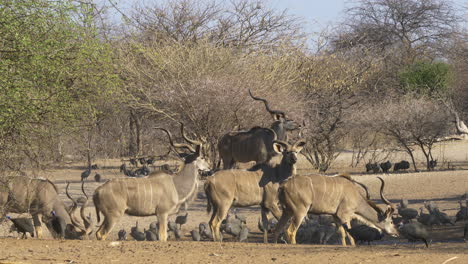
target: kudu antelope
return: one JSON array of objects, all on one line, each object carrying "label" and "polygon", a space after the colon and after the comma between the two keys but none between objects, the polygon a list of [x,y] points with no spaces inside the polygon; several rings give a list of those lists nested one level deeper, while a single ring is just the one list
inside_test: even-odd
[{"label": "kudu antelope", "polygon": [[228,212],[231,207],[244,207],[256,205],[260,205],[262,209],[262,220],[264,232],[264,242],[267,243],[267,229],[268,222],[267,215],[270,210],[277,219],[281,216],[281,212],[278,206],[277,191],[280,183],[296,173],[296,169],[297,155],[301,150],[305,144],[305,140],[299,140],[292,146],[283,141],[275,140],[272,144],[274,149],[278,155],[269,160],[268,162],[255,165],[250,170],[222,170],[217,172],[213,175],[206,178],[204,187],[207,198],[207,211],[212,213],[210,224],[213,235],[215,241],[221,241],[220,228],[222,220],[226,218]]},{"label": "kudu antelope", "polygon": [[70,212],[59,196],[57,187],[49,180],[45,179],[38,179],[26,177],[4,177],[0,182],[0,208],[4,209],[0,212],[4,214],[9,212],[14,213],[31,213],[33,220],[37,238],[42,238],[43,234],[42,225],[43,221],[49,223],[52,217],[52,213],[55,214],[55,217],[61,220],[62,225],[60,234],[51,229],[51,225],[46,225],[50,232],[58,237],[76,239],[84,235],[88,232]]},{"label": "kudu antelope", "polygon": [[[275,243],[286,225],[292,217],[292,220],[286,233],[287,237],[291,244],[297,243],[295,238],[298,227],[308,212],[315,214],[328,214],[333,216],[338,227],[341,237],[342,245],[346,246],[345,236],[347,236],[351,245],[355,245],[354,240],[347,230],[351,229],[351,220],[356,219],[369,226],[393,236],[398,236],[398,231],[392,221],[392,214],[395,210],[394,205],[389,202],[385,197],[383,191],[385,182],[379,177],[382,183],[380,190],[380,195],[382,200],[387,206],[386,210],[383,210],[367,198],[359,191],[360,187],[352,180],[348,176],[340,175],[331,177],[319,175],[296,175],[280,186],[278,193],[279,199],[283,207],[283,213],[275,230],[274,239]],[[346,231],[343,225],[346,225]]]},{"label": "kudu antelope", "polygon": [[272,148],[273,140],[277,139],[283,141],[287,141],[287,132],[295,130],[301,127],[295,121],[286,118],[286,114],[282,111],[270,109],[269,105],[267,100],[253,96],[249,89],[249,94],[254,100],[258,100],[263,102],[267,111],[272,115],[275,120],[271,126],[272,129],[260,127],[254,127],[247,131],[240,131],[230,132],[222,136],[218,144],[218,149],[220,156],[220,158],[223,162],[223,168],[228,169],[232,168],[236,162],[247,162],[254,161],[257,163],[262,163],[270,159],[275,153]]},{"label": "kudu antelope", "polygon": [[185,159],[184,164],[180,171],[174,175],[170,175],[163,172],[153,172],[148,177],[138,178],[124,178],[112,179],[96,189],[93,198],[96,210],[98,222],[100,222],[100,214],[104,214],[104,219],[96,234],[97,239],[104,240],[120,218],[122,217],[124,213],[134,216],[149,216],[156,215],[159,223],[159,235],[160,241],[167,241],[167,228],[168,216],[177,213],[181,205],[189,201],[196,191],[198,184],[199,170],[209,170],[208,163],[201,157],[200,153],[202,146],[201,142],[189,139],[185,135],[183,131],[183,124],[181,124],[181,129],[183,137],[191,144],[195,145],[195,148],[188,144],[178,144],[173,142],[171,133],[163,128],[156,128],[164,131],[168,136],[170,144],[175,148],[184,148],[192,152]]}]

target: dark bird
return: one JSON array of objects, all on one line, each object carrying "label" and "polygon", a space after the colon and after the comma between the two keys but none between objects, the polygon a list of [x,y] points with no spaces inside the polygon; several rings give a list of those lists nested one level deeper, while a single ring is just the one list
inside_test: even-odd
[{"label": "dark bird", "polygon": [[212,233],[210,228],[208,224],[209,223],[203,222],[199,224],[199,232],[201,237],[207,239],[213,239]]},{"label": "dark bird", "polygon": [[176,240],[180,240],[182,236],[182,232],[180,228],[178,227],[177,226],[175,230],[173,230],[174,235],[176,239]]},{"label": "dark bird", "polygon": [[348,231],[354,239],[358,242],[367,242],[369,246],[371,242],[377,240],[381,240],[383,237],[383,233],[376,229],[368,226],[366,225],[358,225],[348,230]]},{"label": "dark bird", "polygon": [[238,237],[239,242],[241,242],[246,241],[249,235],[249,228],[248,230],[247,226],[243,226],[241,229],[241,230]]},{"label": "dark bird", "polygon": [[147,230],[143,231],[145,232],[147,242],[148,241],[157,241],[158,239],[158,237],[156,233],[155,234],[153,230]]},{"label": "dark bird", "polygon": [[136,223],[136,226],[131,228],[131,232],[130,234],[135,240],[140,241],[144,241],[146,238],[146,234],[145,236],[144,230],[141,230],[138,225],[138,220]]},{"label": "dark bird", "polygon": [[199,241],[201,240],[201,236],[199,230],[194,229],[194,230],[191,231],[190,234],[191,232],[191,236],[193,240],[194,241]]},{"label": "dark bird", "polygon": [[153,221],[155,222],[151,222],[149,226],[150,229],[155,230],[159,230],[159,226],[157,221]]},{"label": "dark bird", "polygon": [[367,163],[366,166],[366,171],[367,173],[373,171],[371,172],[376,173],[380,172],[380,168],[378,164],[376,163]]},{"label": "dark bird", "polygon": [[442,212],[437,208],[435,208],[434,211],[435,216],[437,217],[441,224],[449,224],[454,225],[454,223],[446,213]]},{"label": "dark bird", "polygon": [[66,237],[65,236],[65,230],[67,229],[67,225],[64,219],[58,216],[57,215],[55,211],[52,211],[51,214],[51,218],[49,222],[52,229],[55,233],[57,237],[62,238]]},{"label": "dark bird", "polygon": [[147,164],[149,165],[153,165],[155,161],[155,157],[149,157],[146,161]]},{"label": "dark bird", "polygon": [[400,226],[399,229],[401,235],[406,238],[411,242],[416,242],[414,241],[422,240],[425,244],[427,248],[428,246],[428,241],[429,236],[425,226],[420,223],[409,223]]},{"label": "dark bird", "polygon": [[392,163],[391,162],[387,160],[386,162],[382,163],[380,163],[380,167],[384,173],[388,173],[392,166]]},{"label": "dark bird", "polygon": [[133,173],[134,177],[142,177],[147,176],[151,173],[150,172],[149,168],[145,165],[144,166],[140,168],[135,170]]},{"label": "dark bird", "polygon": [[410,163],[408,161],[402,160],[401,162],[397,163],[394,164],[394,171],[396,172],[400,170],[406,170],[410,168]]},{"label": "dark bird", "polygon": [[246,224],[247,219],[246,216],[238,214],[237,213],[236,211],[235,218],[239,220],[244,224]]},{"label": "dark bird", "polygon": [[135,166],[136,167],[137,166],[137,162],[135,158],[131,158],[129,161],[131,165]]},{"label": "dark bird", "polygon": [[459,201],[460,209],[456,214],[456,218],[455,222],[466,220],[468,220],[468,200],[465,200],[466,205],[464,207],[461,200]]},{"label": "dark bird", "polygon": [[319,224],[317,231],[319,242],[321,244],[327,244],[328,242],[335,233],[336,235],[336,228],[334,223],[327,223],[325,224]]},{"label": "dark bird", "polygon": [[398,209],[398,214],[402,216],[404,220],[408,222],[412,220],[412,219],[416,219],[418,216],[419,215],[417,210],[412,208],[408,208],[401,206]]},{"label": "dark bird", "polygon": [[227,223],[224,230],[225,230],[226,233],[238,238],[242,229],[243,225],[235,223]]},{"label": "dark bird", "polygon": [[126,169],[126,164],[121,164],[120,168],[120,172],[124,172]]},{"label": "dark bird", "polygon": [[101,180],[101,175],[97,173],[96,173],[94,177],[94,178],[96,182],[100,182]]},{"label": "dark bird", "polygon": [[145,166],[147,163],[146,158],[142,157],[138,159],[138,160],[142,166]]},{"label": "dark bird", "polygon": [[166,226],[168,226],[168,230],[171,231],[175,231],[178,227],[176,223],[172,221],[168,221],[168,225]]},{"label": "dark bird", "polygon": [[99,169],[99,166],[97,164],[93,164],[92,166],[91,164],[91,169],[95,170]]},{"label": "dark bird", "polygon": [[88,178],[91,172],[91,168],[89,166],[86,170],[81,173],[81,181],[83,181]]},{"label": "dark bird", "polygon": [[30,233],[31,237],[34,237],[34,226],[31,218],[12,218],[9,216],[7,216],[7,220],[8,219],[13,223],[12,225],[12,229],[10,230],[15,230],[19,233],[22,233],[22,239],[26,239],[27,237],[26,233]]},{"label": "dark bird", "polygon": [[439,219],[435,216],[436,215],[423,213],[423,207],[421,207],[420,210],[419,216],[417,220],[420,223],[424,225],[430,226],[435,225],[440,225],[440,223]]},{"label": "dark bird", "polygon": [[118,240],[121,241],[125,241],[127,240],[127,236],[126,236],[127,234],[125,230],[123,229],[121,229],[118,233]]},{"label": "dark bird", "polygon": [[179,228],[181,228],[181,226],[187,223],[188,212],[187,211],[185,215],[178,215],[175,220],[175,223],[179,225]]}]

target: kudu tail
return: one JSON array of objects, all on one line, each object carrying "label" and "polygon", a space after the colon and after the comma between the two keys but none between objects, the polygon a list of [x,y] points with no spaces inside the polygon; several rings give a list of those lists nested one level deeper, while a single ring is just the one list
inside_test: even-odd
[{"label": "kudu tail", "polygon": [[209,182],[207,180],[204,185],[204,190],[206,195],[207,201],[207,213],[210,213],[212,210],[213,204],[211,196],[211,186]]}]

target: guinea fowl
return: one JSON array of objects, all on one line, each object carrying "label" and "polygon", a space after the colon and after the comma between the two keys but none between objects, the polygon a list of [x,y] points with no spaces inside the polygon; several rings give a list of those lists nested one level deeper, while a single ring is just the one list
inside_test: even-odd
[{"label": "guinea fowl", "polygon": [[404,224],[399,227],[400,234],[411,242],[416,242],[414,241],[422,240],[425,244],[427,248],[428,246],[428,241],[427,241],[429,236],[425,226],[420,223],[407,223],[409,224]]},{"label": "guinea fowl", "polygon": [[187,223],[188,212],[187,211],[185,215],[180,215],[176,217],[175,222],[175,223],[179,225],[179,228],[181,228],[181,226]]},{"label": "guinea fowl", "polygon": [[146,239],[146,235],[145,235],[144,231],[141,230],[138,225],[138,220],[136,223],[136,226],[131,228],[131,232],[130,234],[135,240],[140,241],[144,241]]},{"label": "guinea fowl", "polygon": [[367,242],[369,246],[371,242],[377,240],[381,240],[383,237],[383,233],[376,229],[368,226],[366,225],[359,225],[347,230],[356,241]]},{"label": "guinea fowl", "polygon": [[249,235],[249,228],[248,230],[247,226],[243,226],[241,229],[241,230],[238,237],[239,242],[243,242],[243,241],[247,240],[247,239]]},{"label": "guinea fowl", "polygon": [[404,199],[402,201],[401,199],[400,205],[398,209],[398,214],[401,215],[406,222],[410,222],[412,219],[416,219],[418,216],[418,211],[415,209],[406,207],[408,206],[408,201]]},{"label": "guinea fowl", "polygon": [[34,237],[34,226],[31,218],[12,218],[9,216],[7,216],[7,220],[8,219],[13,223],[13,227],[18,233],[22,233],[22,239],[26,239],[27,237],[26,233],[30,233],[31,237]]},{"label": "guinea fowl", "polygon": [[81,173],[81,181],[83,181],[88,178],[91,172],[91,167],[88,167],[86,170]]},{"label": "guinea fowl", "polygon": [[456,214],[456,218],[455,222],[466,220],[468,220],[468,200],[465,200],[465,205],[464,207],[461,200],[459,201],[460,209]]},{"label": "guinea fowl", "polygon": [[156,233],[154,233],[154,231],[150,229],[151,230],[144,230],[147,242],[148,241],[157,241],[158,239],[158,237]]},{"label": "guinea fowl", "polygon": [[190,232],[191,234],[191,238],[192,236],[193,241],[199,241],[201,240],[201,236],[199,230],[195,229]]},{"label": "guinea fowl", "polygon": [[50,220],[50,224],[53,230],[58,237],[63,238],[65,237],[65,231],[67,227],[67,225],[64,219],[58,216],[57,215],[55,211],[52,211],[51,214],[52,216]]},{"label": "guinea fowl", "polygon": [[201,237],[203,238],[210,239],[210,240],[213,239],[212,233],[210,228],[208,224],[209,223],[203,222],[199,224],[199,232]]},{"label": "guinea fowl", "polygon": [[125,241],[127,240],[127,236],[126,236],[127,234],[125,230],[123,229],[121,229],[118,233],[118,240],[121,241]]}]

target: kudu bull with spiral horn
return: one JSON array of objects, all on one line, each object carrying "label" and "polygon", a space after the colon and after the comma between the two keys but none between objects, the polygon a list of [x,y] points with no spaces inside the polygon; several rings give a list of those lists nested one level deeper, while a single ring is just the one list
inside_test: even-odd
[{"label": "kudu bull with spiral horn", "polygon": [[277,191],[280,183],[296,173],[296,169],[297,155],[305,145],[305,140],[299,140],[292,146],[287,143],[282,141],[275,140],[271,143],[277,155],[265,163],[258,164],[247,170],[222,170],[217,172],[213,175],[206,178],[204,187],[207,198],[207,212],[213,211],[211,216],[210,225],[213,235],[215,241],[221,241],[220,228],[222,220],[226,217],[229,210],[232,206],[237,207],[245,207],[249,206],[260,205],[262,209],[262,221],[264,233],[264,242],[267,243],[268,222],[267,215],[270,210],[277,219],[281,216],[281,212],[278,206]]},{"label": "kudu bull with spiral horn", "polygon": [[140,178],[124,178],[112,179],[96,189],[94,194],[93,199],[95,205],[98,222],[100,222],[100,214],[104,214],[104,219],[96,234],[97,239],[104,240],[115,225],[124,214],[135,216],[148,216],[157,215],[159,226],[159,235],[160,241],[167,241],[167,228],[168,216],[177,213],[181,205],[187,202],[193,196],[197,189],[199,174],[199,170],[209,170],[208,164],[201,156],[202,143],[198,141],[188,139],[184,133],[183,124],[181,124],[181,130],[185,139],[195,146],[195,148],[188,144],[178,144],[173,142],[171,133],[163,128],[156,128],[164,131],[168,136],[171,145],[175,148],[185,148],[191,152],[185,159],[184,164],[180,171],[174,175],[170,175],[163,172],[153,172],[148,177]]},{"label": "kudu bull with spiral horn", "polygon": [[249,91],[250,96],[255,100],[262,101],[264,104],[267,111],[272,115],[275,120],[271,126],[271,129],[260,127],[254,127],[247,131],[240,131],[230,132],[222,136],[218,144],[218,149],[220,157],[223,162],[223,168],[228,169],[232,168],[236,162],[247,162],[254,161],[257,163],[263,163],[270,159],[275,153],[272,147],[273,140],[277,139],[278,140],[287,141],[287,132],[295,130],[301,127],[295,121],[286,118],[286,114],[282,111],[269,109],[268,100],[253,96],[250,90]]},{"label": "kudu bull with spiral horn", "polygon": [[42,222],[49,223],[52,219],[52,213],[56,219],[59,219],[61,224],[59,233],[53,230],[49,224],[45,225],[54,236],[58,238],[75,239],[80,238],[88,232],[71,213],[59,196],[57,187],[50,180],[25,177],[5,177],[0,180],[0,212],[4,214],[9,213],[29,213],[32,215],[37,238],[43,238]]},{"label": "kudu bull with spiral horn", "polygon": [[275,230],[274,238],[275,242],[284,228],[291,218],[293,218],[286,233],[287,237],[291,244],[296,244],[295,236],[298,228],[308,212],[315,214],[328,214],[333,216],[339,228],[343,247],[347,244],[345,238],[347,235],[351,245],[355,245],[354,240],[347,230],[351,229],[351,220],[356,219],[369,226],[393,236],[398,236],[398,231],[392,221],[392,214],[395,210],[395,206],[388,201],[385,197],[383,191],[385,183],[383,179],[378,177],[382,184],[380,190],[380,194],[382,201],[388,206],[384,211],[382,209],[363,195],[359,190],[360,188],[349,176],[341,175],[331,177],[319,175],[299,175],[292,177],[281,186],[278,192],[280,201],[283,206],[283,213]]}]

